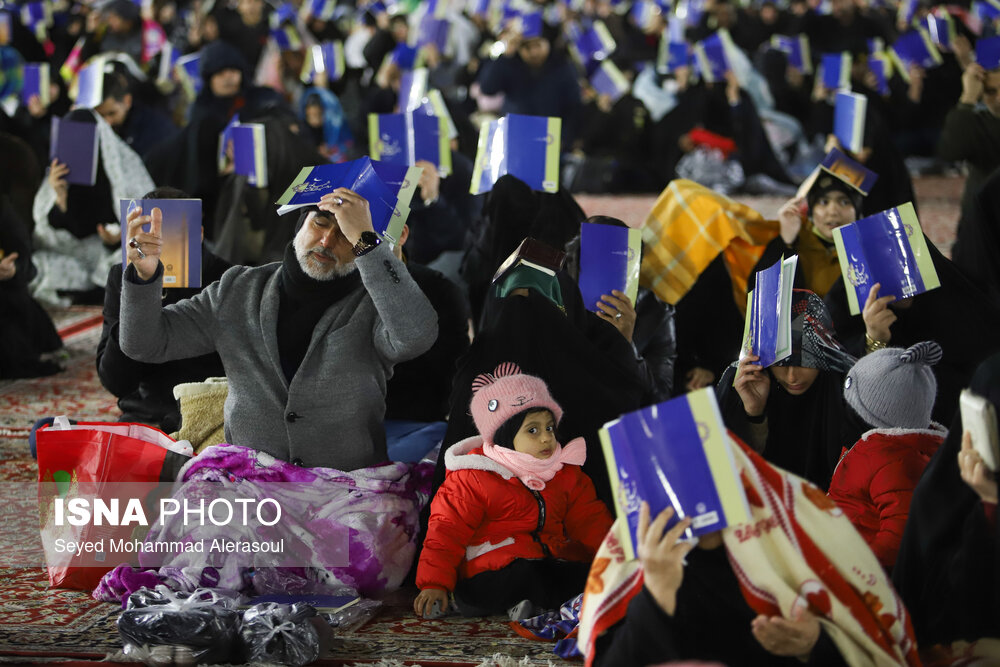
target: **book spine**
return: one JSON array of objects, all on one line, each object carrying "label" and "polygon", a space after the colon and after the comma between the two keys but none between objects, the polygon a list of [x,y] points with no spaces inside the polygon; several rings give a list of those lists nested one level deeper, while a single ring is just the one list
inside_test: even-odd
[{"label": "book spine", "polygon": [[546,149],[545,160],[545,176],[542,185],[543,191],[553,193],[558,191],[559,183],[559,164],[561,137],[561,118],[555,117],[548,117],[547,122]]},{"label": "book spine", "polygon": [[41,63],[39,66],[39,71],[38,75],[39,87],[38,95],[43,106],[48,107],[50,103],[50,86],[51,82],[50,80],[51,72],[49,63]]},{"label": "book spine", "polygon": [[918,272],[924,291],[928,291],[940,287],[940,280],[926,243],[926,238],[923,233],[912,203],[908,202],[896,208],[903,225],[907,239],[917,264]]},{"label": "book spine", "polygon": [[838,88],[843,89],[850,90],[850,74],[852,66],[852,57],[849,53],[845,52],[840,55],[839,83]]},{"label": "book spine", "polygon": [[491,122],[484,120],[481,124],[479,137],[477,147],[476,160],[473,169],[470,187],[470,194],[477,195],[492,189],[492,181],[486,181],[491,170],[491,164],[489,146],[489,142],[491,134]]},{"label": "book spine", "polygon": [[406,153],[406,165],[414,165],[416,161],[416,133],[413,120],[413,111],[403,113],[403,118],[405,131]]},{"label": "book spine", "polygon": [[317,58],[322,58],[321,45],[315,45],[305,51],[303,65],[300,74],[300,81],[306,85],[311,85],[315,79],[317,71]]},{"label": "book spine", "polygon": [[624,292],[631,302],[634,308],[637,299],[639,286],[642,244],[642,232],[638,229],[628,229],[628,254],[626,266],[626,287]]},{"label": "book spine", "polygon": [[374,113],[369,113],[368,118],[368,129],[370,157],[375,160],[380,160],[382,155],[382,144],[380,128],[379,115]]},{"label": "book spine", "polygon": [[275,204],[282,205],[289,205],[297,193],[297,188],[307,181],[312,171],[312,167],[304,167],[290,184],[286,190]]},{"label": "book spine", "polygon": [[740,482],[728,435],[712,388],[705,388],[686,395],[692,418],[697,422],[703,452],[713,479],[723,515],[721,527],[747,522],[750,516],[749,509]]},{"label": "book spine", "polygon": [[614,51],[616,47],[616,43],[613,37],[603,21],[594,21],[593,30],[596,36],[602,56],[610,53]]},{"label": "book spine", "polygon": [[619,537],[627,561],[637,558],[637,546],[634,541],[629,519],[629,513],[626,498],[629,494],[628,490],[624,488],[619,472],[619,466],[615,454],[615,449],[608,427],[616,425],[617,421],[606,425],[598,432],[605,461],[608,471],[616,514],[622,527]]},{"label": "book spine", "polygon": [[812,74],[813,72],[811,53],[809,40],[806,35],[800,35],[799,38],[800,50],[800,54],[802,62],[802,72],[805,74]]},{"label": "book spine", "polygon": [[346,59],[343,42],[337,40],[333,45],[333,54],[334,66],[330,72],[330,82],[339,81],[344,75],[346,71]]},{"label": "book spine", "polygon": [[267,154],[265,129],[263,125],[256,124],[253,128],[254,162],[254,179],[252,184],[259,188],[264,188],[268,187]]},{"label": "book spine", "polygon": [[852,116],[851,151],[856,154],[860,153],[863,147],[865,125],[867,109],[867,98],[863,95],[852,95]]},{"label": "book spine", "polygon": [[853,271],[851,259],[845,246],[844,234],[849,233],[853,234],[856,232],[851,224],[846,226],[833,229],[833,236],[843,279],[845,283],[845,290],[848,302],[850,312],[853,316],[860,314],[860,310],[857,290],[855,285],[851,278]]}]

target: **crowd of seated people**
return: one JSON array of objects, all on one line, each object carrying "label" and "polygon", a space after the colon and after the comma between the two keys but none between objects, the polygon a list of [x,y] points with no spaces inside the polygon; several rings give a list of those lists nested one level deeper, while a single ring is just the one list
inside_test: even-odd
[{"label": "crowd of seated people", "polygon": [[[414,582],[417,616],[508,614],[515,621],[549,611],[586,590],[579,613],[580,647],[589,664],[657,664],[673,660],[709,660],[734,665],[914,665],[941,646],[1000,637],[1000,562],[996,481],[963,427],[958,397],[967,386],[998,407],[1000,96],[1000,13],[990,1],[934,8],[925,2],[680,0],[444,2],[295,2],[174,0],[52,3],[51,18],[32,24],[15,4],[0,6],[0,136],[4,165],[0,198],[0,379],[57,374],[62,344],[43,306],[104,304],[97,374],[127,420],[178,432],[185,417],[172,388],[224,376],[224,444],[208,448],[179,474],[181,495],[226,471],[250,482],[324,485],[330,497],[300,502],[301,514],[326,510],[313,538],[346,529],[355,563],[323,570],[323,581],[374,595]],[[642,507],[635,560],[616,551],[615,498],[599,430],[618,416],[713,386],[756,525],[782,526],[748,541],[729,529],[684,541],[688,520]],[[363,158],[379,146],[369,115],[413,111],[413,87],[426,81],[426,104],[447,115],[449,169],[425,159],[399,239],[376,235],[371,202],[343,183],[294,215],[279,216],[274,204],[303,168]],[[966,171],[954,250],[924,240],[940,286],[913,296],[876,285],[856,303],[834,230],[917,200],[911,174]],[[543,192],[509,173],[475,196],[471,179],[483,169],[479,125],[507,114],[559,117],[560,184]],[[790,356],[766,367],[739,345],[755,273],[797,254],[792,295]],[[582,230],[586,224],[643,228],[642,285],[633,298],[615,289],[586,304],[580,290]],[[162,209],[120,208],[120,200],[199,199],[202,212],[202,288],[173,290],[164,282]],[[70,182],[68,165],[49,157],[54,117],[95,125],[95,183]],[[182,590],[205,584],[205,573],[169,564],[138,573],[121,566],[106,575],[94,596],[118,602],[140,586],[163,584]],[[264,128],[265,186],[237,172],[221,136],[235,120]],[[649,221],[587,215],[573,196],[576,192],[659,195]],[[878,176],[866,190],[831,171],[795,191],[833,147]],[[834,133],[835,99],[845,88],[867,98],[857,143]],[[567,258],[549,272],[523,265],[496,273],[527,237]],[[728,198],[742,193],[776,195],[786,201],[772,222]],[[47,62],[51,75],[45,95],[22,95],[24,65]],[[97,66],[100,98],[79,105],[78,74]],[[218,587],[252,589],[245,570],[218,572]],[[837,54],[844,69],[836,90],[825,75]],[[849,582],[862,571],[870,583],[863,595]],[[166,540],[180,528],[168,525],[148,538]],[[922,60],[911,52],[913,35],[928,52]]]}]

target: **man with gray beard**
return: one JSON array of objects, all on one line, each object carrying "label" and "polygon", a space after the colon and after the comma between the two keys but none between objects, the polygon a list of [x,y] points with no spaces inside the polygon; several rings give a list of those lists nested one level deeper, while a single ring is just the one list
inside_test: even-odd
[{"label": "man with gray beard", "polygon": [[402,263],[374,232],[367,200],[348,189],[340,187],[300,214],[293,242],[286,249],[283,261],[255,268],[236,266],[193,298],[163,308],[160,303],[163,269],[160,260],[162,211],[134,211],[128,215],[129,263],[123,282],[120,334],[122,351],[136,360],[156,363],[218,351],[230,385],[225,407],[225,435],[228,443],[254,448],[298,465],[351,471],[387,460],[383,425],[386,385],[395,363],[416,357],[431,347],[437,337],[437,315]]}]

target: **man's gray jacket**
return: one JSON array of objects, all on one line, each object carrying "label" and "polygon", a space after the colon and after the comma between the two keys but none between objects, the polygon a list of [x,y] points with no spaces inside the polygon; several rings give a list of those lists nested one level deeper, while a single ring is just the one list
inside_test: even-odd
[{"label": "man's gray jacket", "polygon": [[386,385],[394,364],[418,356],[431,347],[437,337],[437,315],[400,260],[395,257],[385,243],[355,260],[363,284],[329,307],[316,326],[305,357],[289,384],[280,365],[277,337],[280,262],[255,268],[236,266],[193,298],[162,308],[162,265],[150,283],[142,284],[131,265],[123,281],[120,336],[123,352],[137,360],[156,363],[218,351],[230,382],[225,408],[225,436],[229,443],[251,447],[284,460],[311,467],[319,466],[349,471],[387,461],[383,422]]}]

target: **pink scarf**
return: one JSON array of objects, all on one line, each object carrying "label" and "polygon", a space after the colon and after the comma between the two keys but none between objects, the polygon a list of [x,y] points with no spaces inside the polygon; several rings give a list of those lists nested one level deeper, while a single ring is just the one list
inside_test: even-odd
[{"label": "pink scarf", "polygon": [[504,447],[485,443],[482,450],[485,456],[508,469],[530,489],[540,491],[545,488],[545,483],[550,480],[562,469],[564,464],[581,465],[586,461],[586,442],[582,437],[573,440],[564,447],[558,444],[551,456],[545,459],[538,459],[532,455]]}]

